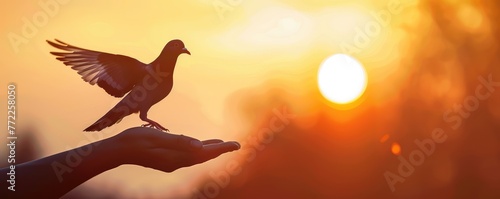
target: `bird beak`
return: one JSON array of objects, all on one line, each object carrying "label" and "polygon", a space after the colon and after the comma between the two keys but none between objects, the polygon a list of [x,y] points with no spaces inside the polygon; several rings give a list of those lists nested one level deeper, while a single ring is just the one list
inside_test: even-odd
[{"label": "bird beak", "polygon": [[182,48],[182,52],[190,55],[192,54],[186,49],[188,48]]}]

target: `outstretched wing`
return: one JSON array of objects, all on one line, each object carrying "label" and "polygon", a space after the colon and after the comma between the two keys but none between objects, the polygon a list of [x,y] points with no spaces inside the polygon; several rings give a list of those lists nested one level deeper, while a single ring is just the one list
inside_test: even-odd
[{"label": "outstretched wing", "polygon": [[77,71],[79,75],[81,75],[83,80],[93,85],[96,84],[105,90],[109,94],[115,97],[122,97],[134,87],[146,74],[145,64],[133,58],[126,56],[90,50],[70,45],[61,41],[56,39],[55,42],[46,40],[52,46],[66,52],[50,52],[66,65]]}]

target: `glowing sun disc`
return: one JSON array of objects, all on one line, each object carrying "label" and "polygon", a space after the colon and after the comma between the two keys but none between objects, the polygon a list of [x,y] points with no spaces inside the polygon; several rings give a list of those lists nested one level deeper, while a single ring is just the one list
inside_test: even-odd
[{"label": "glowing sun disc", "polygon": [[341,104],[346,104],[357,100],[365,91],[367,83],[367,76],[364,67],[355,59],[350,56],[343,54],[335,54],[335,55],[328,57],[321,65],[318,72],[318,84],[320,92],[325,98],[334,103]]}]

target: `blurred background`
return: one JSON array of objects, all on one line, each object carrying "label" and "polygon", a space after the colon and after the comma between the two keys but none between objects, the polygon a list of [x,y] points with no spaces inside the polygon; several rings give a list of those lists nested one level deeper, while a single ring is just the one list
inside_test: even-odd
[{"label": "blurred background", "polygon": [[[56,38],[83,48],[131,56],[146,63],[153,61],[167,42],[175,38],[182,39],[193,56],[180,56],[175,73],[175,83],[172,93],[149,112],[149,116],[169,128],[172,132],[202,139],[217,138],[238,141],[244,145],[240,151],[226,154],[212,161],[168,174],[135,166],[122,166],[91,179],[67,194],[65,198],[364,198],[500,198],[500,86],[486,88],[480,78],[500,82],[499,14],[500,2],[493,0],[379,0],[297,1],[199,0],[173,1],[119,1],[42,0],[34,2],[14,1],[2,7],[0,51],[1,85],[17,83],[18,161],[29,161],[112,136],[130,127],[142,124],[138,116],[132,116],[98,134],[83,134],[82,130],[99,118],[118,101],[99,88],[85,83],[76,73],[49,54],[53,49],[44,40]],[[334,104],[321,95],[317,82],[318,69],[325,58],[338,53],[345,53],[358,60],[366,71],[368,82],[363,96],[348,104]],[[413,152],[421,150],[414,141],[430,139],[435,128],[441,128],[447,137],[446,141],[435,145],[435,151],[424,157],[408,176],[402,176],[398,170],[403,160],[410,160]],[[481,93],[489,96],[478,100],[477,87],[482,87]],[[6,92],[0,92],[0,103],[6,104]],[[8,149],[1,146],[0,152],[4,158]],[[0,120],[7,120],[6,114],[0,114]],[[282,118],[284,113],[293,114],[288,118]]]}]

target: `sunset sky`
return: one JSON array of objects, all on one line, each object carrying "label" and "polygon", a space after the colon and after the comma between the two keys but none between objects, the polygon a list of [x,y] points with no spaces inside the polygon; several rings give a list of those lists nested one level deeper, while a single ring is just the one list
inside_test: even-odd
[{"label": "sunset sky", "polygon": [[[383,172],[396,170],[397,157],[390,149],[392,143],[401,144],[401,155],[406,156],[415,147],[413,140],[429,137],[434,128],[451,124],[443,119],[443,113],[464,101],[481,82],[477,78],[492,75],[494,80],[500,80],[498,5],[496,1],[421,0],[338,0],[332,1],[236,0],[130,1],[41,0],[32,2],[14,1],[2,7],[0,51],[1,61],[0,86],[15,83],[18,89],[18,133],[32,131],[39,147],[39,157],[46,156],[114,135],[126,129],[143,123],[136,114],[97,134],[89,134],[81,131],[100,117],[119,100],[110,96],[100,88],[84,82],[77,73],[57,60],[48,52],[56,50],[47,44],[46,40],[58,39],[79,47],[133,57],[145,63],[153,62],[167,42],[173,39],[182,39],[192,55],[180,55],[175,69],[173,92],[149,111],[149,116],[170,129],[172,133],[188,135],[200,139],[216,138],[246,142],[272,117],[273,110],[285,107],[297,116],[284,132],[275,138],[253,163],[248,163],[246,173],[238,176],[220,198],[235,198],[230,194],[252,186],[261,191],[257,185],[260,178],[252,180],[252,176],[269,174],[266,165],[282,165],[278,154],[284,151],[323,151],[312,157],[345,157],[346,166],[335,162],[321,163],[310,161],[319,168],[330,166],[332,177],[349,178],[345,183],[354,186],[358,180],[366,183],[358,186],[377,190],[378,196],[406,197],[404,191],[392,193],[385,183]],[[500,187],[500,181],[481,177],[488,174],[467,170],[483,166],[457,167],[463,162],[497,156],[484,165],[500,165],[499,153],[500,94],[494,93],[486,100],[480,102],[479,109],[449,139],[442,151],[427,161],[415,178],[396,187],[418,194],[424,190],[444,189],[451,193],[438,198],[449,198],[458,194],[457,187],[468,186],[461,181],[471,180],[485,187],[476,190],[476,195],[488,193],[488,187]],[[209,162],[169,174],[136,166],[123,166],[95,177],[79,187],[95,190],[118,190],[119,195],[131,197],[176,197],[188,195],[197,187],[203,187],[209,173],[223,167],[230,159],[245,160],[240,153],[229,153]],[[346,105],[335,104],[324,98],[318,90],[317,75],[320,64],[328,57],[338,53],[348,54],[364,66],[367,77],[366,91],[358,100]],[[327,193],[329,180],[309,180],[290,174],[302,188],[321,182],[321,188],[301,192]],[[356,195],[355,190],[347,188],[332,195],[348,198],[361,198],[367,195]],[[359,172],[351,178],[339,170],[351,168]],[[482,154],[477,156],[457,155],[466,150]],[[477,133],[474,143],[466,143],[469,133]],[[297,173],[292,165],[281,172]],[[491,153],[474,147],[478,142]],[[0,102],[5,104],[5,92],[1,92]],[[460,172],[470,174],[474,178],[461,177]],[[369,160],[377,165],[358,165]],[[379,141],[384,135],[388,135],[386,143]],[[0,120],[6,120],[6,114],[0,114]],[[5,155],[7,148],[1,147],[0,152]],[[302,139],[309,144],[297,144]],[[500,178],[499,173],[489,174]]]}]

